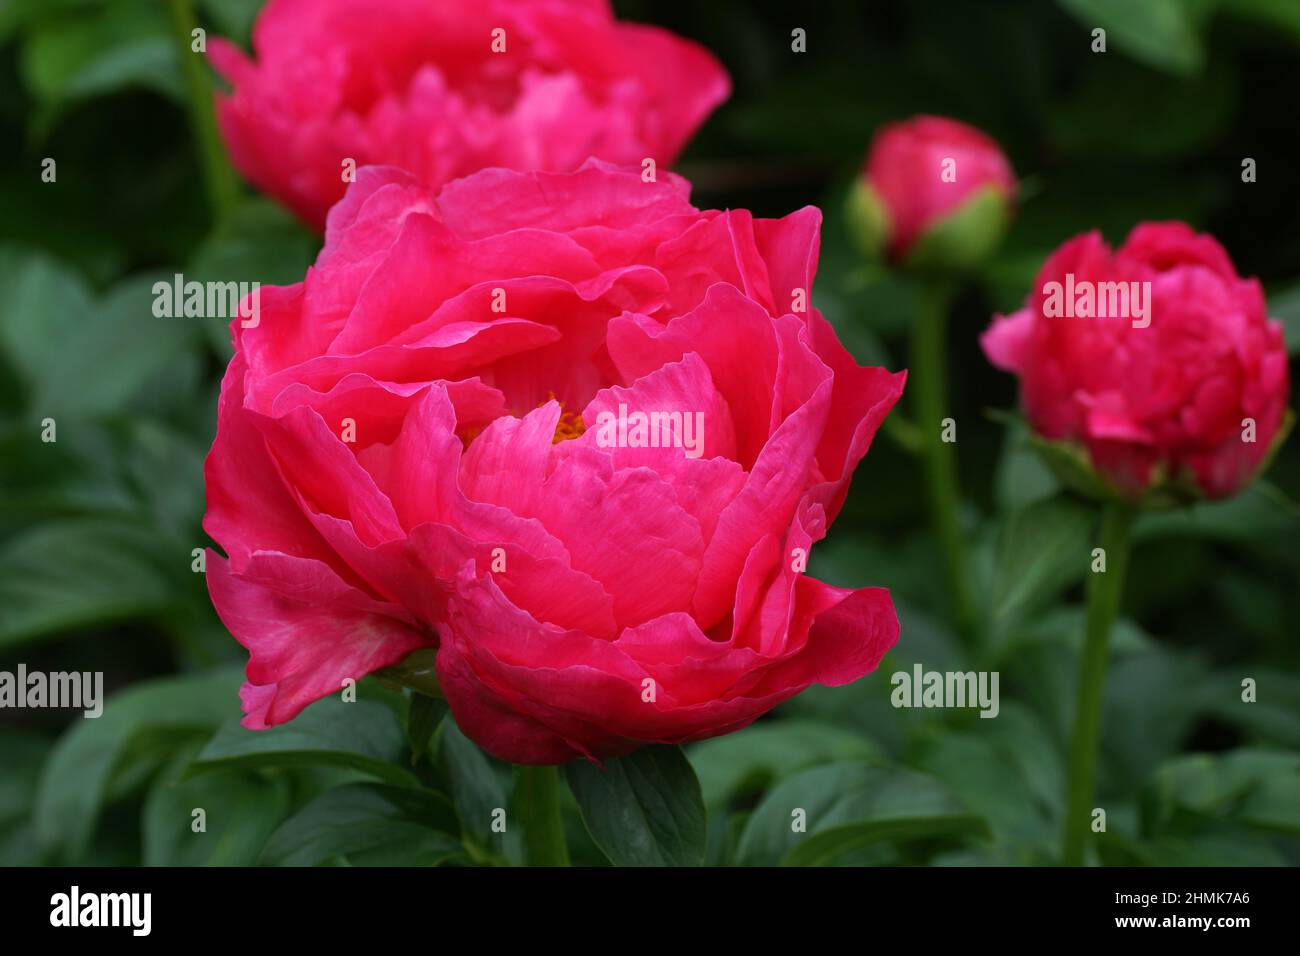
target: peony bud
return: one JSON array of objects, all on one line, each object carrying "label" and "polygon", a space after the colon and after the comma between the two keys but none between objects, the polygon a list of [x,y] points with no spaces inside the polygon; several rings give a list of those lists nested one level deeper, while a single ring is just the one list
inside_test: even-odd
[{"label": "peony bud", "polygon": [[1014,172],[996,142],[971,126],[941,117],[920,116],[884,127],[875,137],[865,167],[850,195],[848,213],[851,232],[865,254],[922,271],[965,271],[982,262],[998,246],[1007,227],[1016,190]]},{"label": "peony bud", "polygon": [[1281,323],[1269,320],[1259,281],[1241,279],[1219,242],[1181,223],[1140,224],[1113,253],[1096,231],[1070,240],[1045,261],[1023,309],[1010,316],[998,316],[980,341],[993,364],[1019,375],[1024,410],[1049,460],[1070,483],[1097,496],[1115,496],[1149,505],[1229,496],[1249,483],[1284,437],[1288,424],[1289,373]]}]

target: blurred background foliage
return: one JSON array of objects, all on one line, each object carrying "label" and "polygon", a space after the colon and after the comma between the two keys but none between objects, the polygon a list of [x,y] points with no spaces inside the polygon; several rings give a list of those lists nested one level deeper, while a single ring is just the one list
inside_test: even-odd
[{"label": "blurred background foliage", "polygon": [[[925,522],[917,461],[882,433],[863,465],[843,516],[814,556],[813,572],[839,585],[888,585],[903,617],[903,638],[876,675],[847,688],[812,690],[742,733],[688,747],[709,812],[707,860],[722,863],[1048,863],[1054,859],[1092,511],[1064,495],[1026,447],[1022,428],[989,413],[1014,405],[1013,381],[986,365],[975,340],[993,313],[1018,306],[1043,258],[1066,238],[1094,227],[1116,242],[1139,220],[1181,218],[1218,236],[1245,275],[1260,276],[1294,353],[1300,345],[1300,133],[1295,104],[1300,66],[1300,4],[1292,0],[1073,0],[667,3],[620,0],[622,17],[663,24],[712,48],[733,74],[735,90],[680,163],[700,206],[747,207],[770,217],[813,203],[826,213],[816,300],[861,362],[902,367],[912,289],[855,259],[842,232],[840,205],[877,126],[919,112],[943,113],[979,125],[1003,143],[1023,181],[1023,205],[1004,249],[961,297],[949,354],[961,469],[987,639],[976,656],[955,640]],[[407,698],[368,679],[356,705],[323,700],[290,726],[256,736],[237,727],[241,650],[214,616],[191,550],[204,546],[202,460],[213,433],[217,383],[230,351],[224,322],[153,318],[150,287],[160,277],[292,283],[313,259],[319,240],[247,188],[220,223],[207,210],[173,14],[191,0],[0,0],[0,669],[101,670],[113,695],[98,721],[55,710],[0,711],[0,863],[496,862],[520,859],[517,841],[487,828],[491,808],[509,804],[510,772],[461,736],[438,703]],[[1233,501],[1142,518],[1107,687],[1099,803],[1109,811],[1101,862],[1153,864],[1285,864],[1300,861],[1300,449],[1293,439],[1262,481]],[[917,662],[935,670],[994,669],[1001,673],[1001,715],[891,708],[888,676]],[[245,43],[260,0],[200,0],[199,23]],[[574,860],[619,859],[619,847],[596,846],[570,811]],[[810,834],[790,833],[788,806],[808,807]],[[207,808],[209,840],[190,833],[190,808]],[[1108,53],[1090,52],[1092,28],[1107,29]],[[1241,680],[1258,681],[1258,703],[1241,703]],[[807,30],[807,53],[791,53],[792,28]],[[57,443],[41,442],[42,419],[57,420]],[[1241,182],[1244,157],[1258,162],[1258,182]],[[57,160],[57,183],[40,181],[45,157]]]}]

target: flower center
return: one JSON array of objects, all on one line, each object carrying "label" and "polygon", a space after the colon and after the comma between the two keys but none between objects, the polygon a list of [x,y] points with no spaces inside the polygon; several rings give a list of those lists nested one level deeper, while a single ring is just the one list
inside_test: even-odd
[{"label": "flower center", "polygon": [[[566,411],[561,400],[561,415],[557,423],[552,441],[553,445],[563,441],[577,438],[584,434],[586,429],[585,423],[580,412]],[[549,394],[548,401],[556,400],[553,392]]]}]

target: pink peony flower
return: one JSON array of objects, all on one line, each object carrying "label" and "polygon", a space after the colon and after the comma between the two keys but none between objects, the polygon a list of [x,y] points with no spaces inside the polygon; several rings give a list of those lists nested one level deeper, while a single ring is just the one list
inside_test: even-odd
[{"label": "pink peony flower", "polygon": [[729,76],[706,50],[658,28],[616,21],[604,0],[271,0],[257,19],[253,39],[255,62],[227,41],[212,40],[211,63],[233,85],[232,95],[218,97],[218,121],[236,167],[251,181],[289,206],[319,230],[329,208],[345,193],[344,162],[397,165],[410,171],[430,189],[486,167],[572,171],[591,156],[618,163],[670,165],[706,116],[729,95]]},{"label": "pink peony flower", "polygon": [[548,763],[623,754],[646,742],[686,741],[732,732],[813,683],[840,685],[870,672],[899,634],[888,591],[833,588],[801,573],[809,548],[825,535],[878,426],[901,393],[906,374],[857,366],[808,299],[818,259],[820,212],[808,207],[777,221],[691,207],[685,181],[670,175],[648,184],[637,173],[593,161],[571,174],[484,171],[448,185],[434,198],[415,177],[389,167],[368,167],[329,216],[324,250],[302,284],[262,289],[258,324],[233,323],[235,354],[223,381],[217,437],[207,461],[207,529],[229,556],[209,555],[208,583],[221,619],[251,653],[243,695],[247,727],[260,728],[290,720],[307,704],[422,647],[437,648],[436,673],[461,729],[490,752],[518,763]]},{"label": "pink peony flower", "polygon": [[982,338],[983,349],[994,365],[1020,375],[1023,404],[1032,427],[1046,439],[1081,443],[1092,464],[1122,495],[1135,498],[1154,486],[1190,486],[1212,499],[1230,495],[1252,480],[1281,432],[1289,394],[1289,372],[1280,323],[1269,320],[1259,281],[1241,279],[1220,243],[1180,223],[1146,223],[1136,227],[1122,246],[1113,252],[1096,231],[1069,240],[1044,263],[1024,308],[1008,317],[998,316]]},{"label": "pink peony flower", "polygon": [[[892,262],[904,261],[929,234],[948,223],[958,234],[947,238],[939,257],[951,260],[978,260],[1001,238],[1017,191],[1013,169],[995,141],[974,127],[945,117],[923,115],[882,127],[873,140],[854,198],[856,227],[866,245],[880,248]],[[959,223],[954,220],[964,212],[972,221]]]}]

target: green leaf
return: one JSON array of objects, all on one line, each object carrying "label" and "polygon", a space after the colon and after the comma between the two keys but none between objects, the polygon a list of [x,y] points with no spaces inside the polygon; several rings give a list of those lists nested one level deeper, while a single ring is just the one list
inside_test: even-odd
[{"label": "green leaf", "polygon": [[689,747],[687,753],[699,779],[705,805],[711,809],[725,805],[736,798],[763,791],[797,772],[822,763],[851,761],[878,763],[883,761],[883,753],[875,743],[862,736],[829,723],[810,720],[784,719],[759,722],[737,733],[711,739]]},{"label": "green leaf", "polygon": [[5,0],[0,6],[0,40],[7,39],[13,32],[27,27],[32,23],[47,17],[90,7],[102,3],[102,0]]},{"label": "green leaf", "polygon": [[195,362],[189,346],[199,342],[200,329],[191,319],[154,317],[151,276],[127,280],[96,302],[79,274],[47,256],[10,246],[0,251],[0,349],[7,353],[26,383],[33,425],[50,416],[64,429],[63,417],[107,416],[124,410],[151,384],[162,383],[172,403],[176,367],[188,359]]},{"label": "green leaf", "polygon": [[900,768],[869,767],[854,763],[838,763],[815,768],[793,777],[770,791],[751,814],[740,841],[735,862],[741,865],[810,865],[824,863],[839,854],[884,840],[982,833],[983,825],[946,788],[930,777]]},{"label": "green leaf", "polygon": [[[1267,667],[1253,667],[1242,676],[1224,674],[1207,686],[1207,705],[1217,718],[1232,724],[1265,741],[1300,750],[1300,677]],[[1241,677],[1252,677],[1256,683],[1257,699],[1248,702],[1242,700]]]},{"label": "green leaf", "polygon": [[0,622],[0,647],[87,626],[149,616],[171,605],[176,599],[175,581],[154,561],[150,553],[158,544],[148,528],[132,522],[105,518],[74,518],[43,524],[9,539],[0,550],[0,606],[6,610]]},{"label": "green leaf", "polygon": [[[239,204],[230,218],[197,251],[184,273],[187,281],[258,282],[265,284],[288,285],[300,282],[320,247],[320,240],[283,209],[264,199],[248,199]],[[214,315],[206,321],[205,328],[213,345],[224,358],[231,353],[229,319]]]},{"label": "green leaf", "polygon": [[264,198],[247,198],[238,205],[231,216],[196,252],[186,271],[186,277],[201,280],[251,282],[286,285],[301,281],[306,268],[313,263],[322,240],[281,207]]},{"label": "green leaf", "polygon": [[124,410],[143,389],[172,368],[199,338],[195,320],[182,318],[157,318],[153,313],[153,277],[139,277],[120,284],[92,307],[89,315],[59,343],[58,359],[45,367],[35,389],[32,407],[43,415],[105,416]]},{"label": "green leaf", "polygon": [[[1268,310],[1271,318],[1278,320],[1283,324],[1286,346],[1288,354],[1293,356],[1300,352],[1300,285],[1270,297]],[[1300,12],[1300,4],[1295,8]]]},{"label": "green leaf", "polygon": [[1300,837],[1300,754],[1257,750],[1239,750],[1220,755],[1192,754],[1178,756],[1161,765],[1144,791],[1143,810],[1144,830],[1155,835],[1180,834],[1198,831],[1204,818],[1224,819],[1254,829],[1270,831],[1286,836]]},{"label": "green leaf", "polygon": [[179,102],[184,98],[184,86],[165,6],[153,0],[119,0],[91,9],[84,14],[37,21],[28,32],[21,56],[22,75],[29,90],[41,103],[39,127],[46,129],[73,102],[135,88],[150,89]]},{"label": "green leaf", "polygon": [[0,866],[40,865],[46,861],[36,837],[32,820],[41,768],[51,748],[51,742],[42,736],[22,729],[0,728],[0,765],[5,769],[0,775]]},{"label": "green leaf", "polygon": [[184,432],[147,419],[135,418],[128,423],[128,443],[124,450],[125,468],[131,487],[155,528],[184,547],[179,556],[173,551],[171,557],[183,563],[189,557],[191,548],[202,542],[193,540],[203,515],[205,504],[203,466],[206,449]]},{"label": "green leaf", "polygon": [[508,767],[488,756],[462,733],[452,719],[444,719],[440,725],[438,755],[451,786],[453,799],[462,830],[480,848],[505,852],[508,845],[502,835],[493,831],[493,821],[509,806],[510,771]]},{"label": "green leaf", "polygon": [[733,858],[750,815],[748,810],[728,814],[721,811],[715,814],[711,813],[709,820],[709,845],[705,865],[715,867],[728,865]]},{"label": "green leaf", "polygon": [[997,852],[1003,863],[1046,865],[1053,861],[1043,848],[1053,846],[1059,833],[1060,798],[1064,785],[1063,761],[1054,740],[1042,721],[1023,705],[1004,698],[997,719],[976,719],[968,730],[943,729],[921,741],[913,763],[949,787],[961,802],[986,821],[995,836]]},{"label": "green leaf", "polygon": [[4,774],[0,775],[0,828],[25,815],[31,808],[41,765],[50,749],[49,742],[41,736],[29,731],[18,728],[0,727],[0,754],[3,758]]},{"label": "green leaf", "polygon": [[1029,427],[1019,416],[1012,416],[1005,431],[1003,449],[999,457],[995,478],[995,487],[999,505],[1005,512],[1011,512],[1054,494],[1060,490],[1060,482],[1029,442]]},{"label": "green leaf", "polygon": [[1218,833],[1204,833],[1191,836],[1166,836],[1135,840],[1112,830],[1098,836],[1098,850],[1103,864],[1108,866],[1179,867],[1279,867],[1288,865],[1287,857],[1271,844],[1248,832],[1233,829]]},{"label": "green leaf", "polygon": [[1264,26],[1281,30],[1289,34],[1293,42],[1300,43],[1300,5],[1291,0],[1216,0],[1219,10],[1246,19],[1256,20]]},{"label": "green leaf", "polygon": [[209,673],[144,682],[109,698],[99,719],[78,720],[58,741],[42,773],[36,807],[37,832],[42,842],[67,862],[77,861],[85,854],[112,776],[125,770],[125,761],[141,757],[137,745],[145,736],[163,731],[184,734],[208,733],[239,708],[238,690],[243,674],[236,670],[223,669]]},{"label": "green leaf", "polygon": [[[1197,5],[1185,0],[1057,0],[1061,5],[1089,30],[1100,27],[1107,31],[1107,42],[1147,65],[1170,72],[1185,75],[1197,72],[1203,64],[1204,54],[1196,13]],[[1091,37],[1085,33],[1078,39],[1082,48],[1090,49]]]},{"label": "green leaf", "polygon": [[[1053,108],[1047,123],[1053,145],[1078,165],[1122,160],[1165,165],[1206,154],[1226,134],[1235,117],[1240,97],[1240,85],[1234,63],[1224,58],[1212,62],[1209,68],[1193,78],[1156,73],[1139,64],[1117,58],[1106,60],[1104,68],[1084,72],[1075,90]],[[1134,89],[1142,89],[1142,96],[1130,95]]]},{"label": "green leaf", "polygon": [[1094,520],[1093,510],[1064,494],[1031,503],[1013,514],[1004,530],[998,554],[994,600],[994,615],[998,618],[1011,618],[1046,603],[1068,585],[1080,579],[1088,568],[1091,554],[1090,535]]},{"label": "green leaf", "polygon": [[578,759],[565,766],[565,774],[592,839],[616,866],[702,865],[707,833],[705,808],[698,780],[680,748],[672,746],[646,747],[626,757],[607,761],[604,769]]},{"label": "green leaf", "polygon": [[224,35],[245,44],[251,33],[252,25],[266,0],[199,0],[202,8]]},{"label": "green leaf", "polygon": [[410,700],[407,724],[407,734],[412,764],[418,764],[424,755],[431,750],[431,743],[439,725],[448,712],[446,701],[419,693],[412,693]]},{"label": "green leaf", "polygon": [[[1112,779],[1122,788],[1180,747],[1204,708],[1206,667],[1198,655],[1148,637],[1131,621],[1121,618],[1113,628],[1102,727],[1100,786],[1104,792]],[[1084,617],[1082,608],[1064,608],[1017,626],[1000,647],[996,662],[1004,688],[1012,686],[1048,720],[1057,739],[1066,739],[1072,719]]]},{"label": "green leaf", "polygon": [[454,811],[444,798],[430,790],[366,783],[355,783],[328,790],[287,821],[272,836],[261,856],[261,864],[281,866],[316,866],[342,858],[352,865],[396,866],[438,865],[465,856],[465,851],[453,833],[456,823]]},{"label": "green leaf", "polygon": [[401,720],[390,707],[380,701],[363,698],[348,703],[332,695],[312,704],[291,721],[265,730],[255,731],[243,728],[236,719],[224,725],[202,751],[192,766],[193,774],[218,769],[274,767],[334,767],[354,770],[390,783],[412,785],[419,783],[414,775],[402,766],[404,738]]},{"label": "green leaf", "polygon": [[183,750],[171,769],[153,784],[143,809],[143,864],[149,866],[249,866],[255,864],[268,839],[288,813],[291,806],[291,788],[287,778],[241,773],[215,774],[198,779],[181,779],[184,770],[197,747]]},{"label": "green leaf", "polygon": [[1185,507],[1141,514],[1134,527],[1135,542],[1141,542],[1163,536],[1187,536],[1250,545],[1272,537],[1282,537],[1289,545],[1294,535],[1300,532],[1300,512],[1272,483],[1257,480],[1238,494],[1221,501],[1206,501]]},{"label": "green leaf", "polygon": [[46,374],[56,367],[61,359],[63,343],[89,320],[93,300],[90,289],[78,273],[49,256],[9,244],[0,248],[0,346],[31,389],[38,387]]},{"label": "green leaf", "polygon": [[1204,711],[1204,691],[1207,668],[1200,654],[1160,642],[1145,651],[1115,656],[1108,668],[1102,726],[1102,756],[1101,787],[1113,780],[1117,789],[1128,789],[1162,760],[1178,751],[1194,731],[1198,718]]},{"label": "green leaf", "polygon": [[912,818],[896,817],[878,820],[867,820],[821,831],[810,836],[792,848],[781,861],[783,866],[819,866],[828,864],[840,855],[885,841],[946,836],[981,835],[987,832],[981,819],[975,815],[954,813],[949,815],[930,814]]}]

